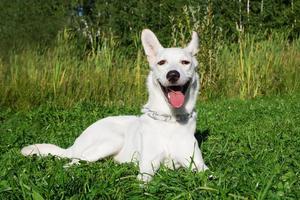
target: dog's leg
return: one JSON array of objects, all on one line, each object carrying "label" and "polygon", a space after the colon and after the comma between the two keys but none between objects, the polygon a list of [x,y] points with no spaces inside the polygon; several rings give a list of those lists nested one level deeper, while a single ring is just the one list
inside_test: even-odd
[{"label": "dog's leg", "polygon": [[120,144],[114,143],[110,143],[106,144],[105,143],[101,144],[94,144],[88,148],[83,151],[80,155],[76,155],[75,157],[77,158],[73,158],[72,161],[64,166],[66,168],[70,167],[74,165],[78,165],[80,164],[79,161],[81,160],[89,162],[94,162],[98,160],[100,160],[106,157],[113,155],[119,151],[121,147]]},{"label": "dog's leg", "polygon": [[[139,169],[140,171],[138,176],[137,179],[146,183],[152,180],[152,178],[155,173],[159,168],[161,163],[163,160],[165,156],[165,155],[162,151],[162,153],[155,154],[152,149],[152,152],[150,149],[146,152],[150,153],[151,151],[151,155],[149,154],[143,154],[140,161],[139,165]],[[154,157],[150,156],[152,155],[157,155]]]},{"label": "dog's leg", "polygon": [[119,139],[115,139],[112,141],[104,140],[100,142],[97,142],[91,145],[87,148],[82,151],[78,156],[74,156],[79,159],[90,162],[94,162],[96,161],[115,154],[119,152],[121,149],[123,145],[123,140]]},{"label": "dog's leg", "polygon": [[173,154],[176,161],[179,162],[182,167],[189,168],[194,171],[204,171],[208,169],[208,168],[205,164],[203,159],[202,154],[199,148],[197,141],[194,140],[186,143],[180,143],[179,141],[177,149]]},{"label": "dog's leg", "polygon": [[191,161],[192,167],[191,167],[193,171],[197,171],[199,172],[207,170],[208,168],[205,164],[203,159],[202,154],[199,148],[198,143],[195,143],[195,146],[193,156],[191,157]]},{"label": "dog's leg", "polygon": [[138,175],[137,179],[144,182],[145,183],[147,183],[152,180],[152,178],[156,171],[159,169],[161,161],[161,160],[156,159],[158,160],[151,160],[153,161],[147,160],[140,162],[139,166],[140,170],[139,175]]}]

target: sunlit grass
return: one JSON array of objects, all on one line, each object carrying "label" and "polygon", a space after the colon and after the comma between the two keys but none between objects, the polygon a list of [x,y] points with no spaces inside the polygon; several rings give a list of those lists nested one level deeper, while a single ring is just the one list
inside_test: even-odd
[{"label": "sunlit grass", "polygon": [[292,96],[265,98],[258,98],[254,100],[230,100],[199,102],[196,108],[198,113],[196,137],[201,138],[200,146],[204,159],[211,171],[204,173],[195,173],[186,169],[170,170],[162,167],[147,187],[140,187],[136,177],[138,173],[138,167],[133,164],[118,164],[110,158],[92,163],[83,162],[78,166],[74,166],[66,169],[62,167],[70,160],[51,157],[25,157],[21,155],[20,150],[25,145],[36,143],[53,143],[65,148],[71,145],[79,134],[92,123],[101,118],[114,115],[139,114],[140,106],[128,107],[105,107],[98,103],[83,103],[67,108],[63,106],[44,105],[23,111],[19,111],[7,108],[0,110],[0,154],[0,199],[296,199],[300,198],[300,186],[299,177],[300,117],[299,112],[300,106],[299,95]]},{"label": "sunlit grass", "polygon": [[[96,50],[86,53],[80,49],[76,43],[70,39],[71,35],[66,31],[59,35],[55,46],[42,52],[37,49],[28,49],[16,54],[11,54],[8,60],[0,61],[0,102],[2,106],[23,107],[28,107],[45,103],[55,103],[61,105],[70,106],[77,102],[86,101],[100,102],[104,105],[141,105],[147,97],[147,92],[145,86],[145,79],[149,70],[149,68],[140,43],[130,54],[124,52],[124,48],[120,48],[112,38],[103,41]],[[269,39],[260,41],[254,36],[246,35],[242,37],[239,43],[235,44],[217,43],[218,47],[210,49],[210,45],[204,45],[198,55],[200,63],[199,70],[202,88],[201,98],[205,99],[218,97],[251,98],[264,95],[269,95],[298,92],[300,85],[299,77],[300,71],[300,39],[289,42],[283,34],[274,34]]]}]

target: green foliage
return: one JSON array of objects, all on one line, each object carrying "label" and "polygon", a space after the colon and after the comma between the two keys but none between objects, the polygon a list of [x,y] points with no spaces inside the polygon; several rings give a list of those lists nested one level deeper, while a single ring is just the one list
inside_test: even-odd
[{"label": "green foliage", "polygon": [[137,103],[140,104],[144,99],[146,91],[141,89],[145,87],[141,77],[145,75],[145,70],[149,69],[145,62],[141,62],[142,53],[138,52],[136,59],[132,60],[128,59],[123,53],[114,48],[114,41],[105,41],[96,53],[92,53],[83,58],[78,57],[77,50],[77,44],[68,42],[72,37],[67,30],[61,33],[57,41],[57,46],[41,54],[37,51],[28,50],[24,51],[20,54],[16,54],[11,57],[9,63],[1,62],[0,67],[0,72],[1,104],[7,106],[12,105],[25,107],[42,104],[46,102],[55,102],[59,104],[71,105],[84,100],[101,101],[105,105],[109,105],[116,104],[120,105]]},{"label": "green foliage", "polygon": [[[246,33],[264,33],[268,36],[268,31],[288,31],[291,38],[297,38],[299,34],[300,5],[299,1],[273,1],[251,0],[236,0],[232,1],[212,0],[197,1],[193,0],[187,1],[178,0],[180,1],[165,0],[157,2],[149,1],[108,1],[99,0],[89,4],[91,11],[84,16],[90,26],[97,28],[102,32],[109,33],[111,32],[118,37],[121,42],[122,46],[132,45],[142,29],[147,27],[156,31],[164,44],[169,44],[170,41],[169,36],[175,31],[171,29],[174,20],[186,22],[185,18],[186,8],[194,10],[194,16],[195,20],[189,24],[185,23],[182,25],[193,27],[193,23],[204,23],[207,18],[207,14],[210,14],[213,20],[209,24],[213,26],[210,30],[213,32],[217,29],[222,29],[224,38],[231,41],[237,41],[239,36],[238,29],[243,28]],[[88,7],[87,2],[92,2],[94,1],[85,1],[84,7]]]},{"label": "green foliage", "polygon": [[[207,17],[208,13],[212,21],[210,22],[212,34],[221,28],[224,39],[237,42],[239,34],[237,30],[237,26],[244,29],[246,33],[264,33],[266,35],[275,30],[289,32],[289,38],[298,38],[300,30],[300,2],[295,0],[287,1],[253,0],[236,0],[232,1],[214,0],[205,0],[201,1],[191,0],[187,1],[181,0],[163,0],[158,2],[142,0],[120,1],[92,0],[74,0],[70,1],[48,0],[32,0],[28,1],[12,0],[2,0],[0,3],[1,10],[0,15],[0,44],[1,48],[0,55],[7,55],[7,51],[13,48],[22,49],[25,47],[51,45],[58,32],[65,28],[70,28],[75,32],[86,31],[85,36],[92,35],[95,39],[97,35],[101,34],[101,40],[103,37],[114,35],[122,46],[129,52],[136,46],[137,39],[142,29],[147,27],[153,29],[158,35],[166,46],[171,43],[170,37],[174,32],[172,22],[181,20],[191,27],[196,23],[206,23]],[[196,11],[194,14],[194,21],[187,24],[185,19],[186,8]],[[81,5],[84,10],[84,15],[79,17],[77,11]],[[81,48],[85,48],[90,43],[89,39],[81,44]]]},{"label": "green foliage", "polygon": [[126,114],[138,114],[140,108],[136,106],[130,108],[104,107],[97,103],[82,103],[69,108],[47,105],[24,111],[17,111],[9,109],[1,109],[0,114],[0,154],[0,199],[123,199],[300,199],[300,193],[299,171],[300,121],[299,108],[300,110],[299,95],[294,96],[274,97],[244,101],[238,100],[214,101],[197,104],[198,116],[197,131],[196,136],[202,139],[201,148],[205,161],[211,170],[205,173],[194,173],[188,170],[181,169],[173,171],[162,167],[147,187],[141,188],[136,178],[139,168],[132,164],[116,164],[111,158],[93,163],[84,163],[66,169],[62,167],[70,160],[51,157],[43,158],[34,157],[26,158],[20,154],[20,150],[23,146],[34,143],[52,143],[65,147],[70,146],[78,135],[88,126],[100,118],[107,116]]},{"label": "green foliage", "polygon": [[[43,104],[47,102],[67,106],[73,106],[76,102],[87,101],[100,102],[104,105],[140,105],[144,103],[147,97],[145,81],[149,68],[141,46],[135,49],[134,56],[128,56],[118,44],[113,37],[108,40],[103,40],[96,49],[85,55],[75,41],[71,31],[65,30],[58,37],[54,47],[42,53],[36,49],[28,49],[10,56],[8,61],[0,61],[0,105],[10,107],[30,107]],[[300,90],[299,80],[300,72],[300,62],[299,58],[300,40],[289,41],[284,34],[274,34],[266,41],[257,41],[257,37],[249,35],[242,36],[239,44],[222,44],[214,43],[215,36],[210,34],[209,23],[194,27],[203,30],[203,38],[198,56],[200,63],[199,71],[201,75],[201,98],[206,99],[211,98],[230,97],[251,98],[264,95],[270,95],[296,92]],[[191,39],[185,36],[186,30],[173,37],[175,45]]]},{"label": "green foliage", "polygon": [[298,63],[299,50],[299,40],[289,43],[286,35],[273,33],[267,40],[259,41],[259,37],[251,35],[241,35],[238,45],[235,44],[223,45],[216,56],[217,63],[212,73],[213,75],[212,82],[216,85],[209,85],[217,89],[228,88],[222,91],[226,93],[226,96],[238,96],[241,98],[258,97],[256,96],[287,93],[292,93],[299,90],[299,81],[300,70],[299,72],[300,63]]},{"label": "green foliage", "polygon": [[21,49],[25,46],[31,46],[50,44],[52,40],[56,38],[58,30],[62,29],[66,24],[66,17],[68,14],[67,9],[69,4],[67,1],[53,0],[32,0],[28,1],[16,0],[1,0],[0,3],[1,10],[0,15],[0,55],[6,55],[10,49]]}]

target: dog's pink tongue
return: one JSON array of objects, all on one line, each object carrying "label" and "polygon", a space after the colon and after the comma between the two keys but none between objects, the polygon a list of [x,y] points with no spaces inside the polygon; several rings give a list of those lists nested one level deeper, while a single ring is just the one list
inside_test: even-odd
[{"label": "dog's pink tongue", "polygon": [[180,108],[184,103],[185,98],[184,94],[180,91],[172,91],[168,92],[168,98],[171,105],[176,108]]}]

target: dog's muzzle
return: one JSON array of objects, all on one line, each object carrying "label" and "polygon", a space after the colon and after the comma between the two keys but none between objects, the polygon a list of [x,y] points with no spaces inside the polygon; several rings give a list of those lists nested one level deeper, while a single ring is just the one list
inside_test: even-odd
[{"label": "dog's muzzle", "polygon": [[[186,94],[191,82],[191,80],[189,80],[183,85],[177,85],[165,86],[161,84],[159,80],[158,81],[158,82],[164,94],[170,105],[174,108],[179,108],[183,106],[185,102],[185,100]],[[171,70],[170,72],[172,72]],[[177,78],[177,75],[176,76]],[[173,78],[174,80],[174,77]]]}]

